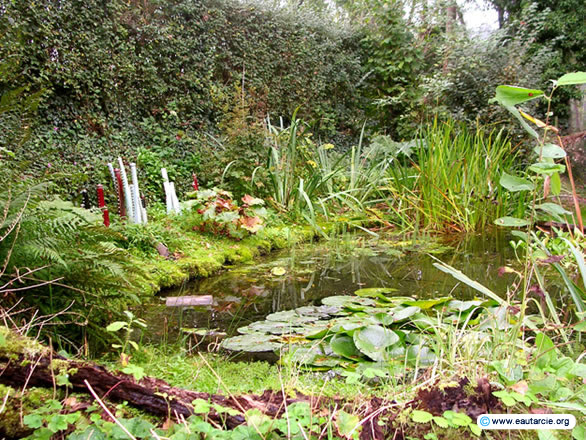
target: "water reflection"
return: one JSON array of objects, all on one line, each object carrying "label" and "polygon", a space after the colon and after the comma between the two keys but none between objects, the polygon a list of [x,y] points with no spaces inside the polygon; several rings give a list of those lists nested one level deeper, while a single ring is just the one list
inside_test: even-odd
[{"label": "water reflection", "polygon": [[[181,288],[166,292],[164,296],[197,295],[213,295],[215,305],[205,308],[184,308],[166,307],[158,303],[143,307],[139,314],[148,321],[151,338],[156,339],[163,335],[175,337],[181,327],[198,328],[219,328],[232,335],[238,327],[264,318],[268,313],[295,308],[308,304],[319,304],[322,298],[333,295],[349,294],[362,287],[389,287],[397,289],[397,294],[425,298],[450,295],[460,299],[469,299],[477,293],[435,268],[427,246],[398,247],[395,241],[375,241],[365,236],[339,242],[322,242],[276,253],[254,264],[226,271],[212,278],[190,282]],[[499,278],[498,270],[512,255],[506,239],[501,235],[451,237],[441,245],[451,247],[437,256],[443,261],[466,273],[469,277],[482,283],[497,293],[504,295],[513,279],[509,274]]]}]

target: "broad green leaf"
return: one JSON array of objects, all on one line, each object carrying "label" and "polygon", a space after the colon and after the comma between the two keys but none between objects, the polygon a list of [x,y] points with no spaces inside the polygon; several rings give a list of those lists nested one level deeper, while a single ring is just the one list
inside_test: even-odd
[{"label": "broad green leaf", "polygon": [[478,437],[481,436],[482,432],[482,429],[476,424],[473,423],[469,425],[469,428],[474,435]]},{"label": "broad green leaf", "polygon": [[355,359],[361,356],[360,351],[356,347],[354,343],[353,338],[347,335],[343,334],[337,334],[331,339],[330,344],[333,352],[343,357],[351,359]]},{"label": "broad green leaf", "polygon": [[522,227],[527,226],[531,223],[525,219],[521,219],[512,217],[502,217],[495,220],[494,223],[499,226],[508,227]]},{"label": "broad green leaf", "polygon": [[349,414],[342,410],[337,413],[336,421],[336,425],[338,429],[339,433],[342,437],[347,437],[354,432],[357,431],[360,426],[360,417],[353,414]]},{"label": "broad green leaf", "polygon": [[43,418],[41,415],[32,413],[34,414],[29,414],[24,416],[23,421],[24,423],[27,427],[35,429],[40,428],[43,424]]},{"label": "broad green leaf", "polygon": [[463,413],[448,410],[443,413],[443,417],[447,419],[451,423],[455,425],[464,427],[469,425],[473,422],[471,418],[467,415]]},{"label": "broad green leaf", "polygon": [[131,375],[133,376],[135,380],[139,381],[144,377],[146,376],[145,372],[143,368],[139,366],[131,364],[128,365],[128,366],[121,370],[126,374]]},{"label": "broad green leaf", "polygon": [[540,429],[542,430],[537,430],[537,432],[538,440],[558,440],[558,437],[555,431],[550,430],[546,430]]},{"label": "broad green leaf", "polygon": [[446,429],[450,426],[449,425],[448,421],[444,418],[435,416],[433,419],[434,423],[438,425],[440,427]]},{"label": "broad green leaf", "polygon": [[537,333],[535,340],[535,344],[537,351],[535,354],[536,362],[536,366],[540,368],[546,367],[556,359],[557,355],[554,344],[549,337],[542,333]]},{"label": "broad green leaf", "polygon": [[549,143],[542,146],[538,146],[534,148],[534,152],[539,156],[543,158],[557,159],[566,158],[566,152],[560,146],[553,144]]},{"label": "broad green leaf", "polygon": [[411,414],[411,418],[414,422],[419,423],[426,423],[430,422],[433,418],[434,416],[430,413],[426,411],[416,410],[414,410]]},{"label": "broad green leaf", "polygon": [[522,116],[520,112],[515,106],[511,105],[504,105],[504,106],[521,124],[527,133],[536,139],[539,140],[539,135],[527,122]]},{"label": "broad green leaf", "polygon": [[47,426],[49,429],[55,433],[65,430],[68,428],[68,424],[65,415],[57,414],[51,417]]},{"label": "broad green leaf", "polygon": [[554,216],[556,216],[567,215],[571,213],[565,209],[561,206],[557,204],[548,202],[544,203],[537,205],[536,204],[536,208]]},{"label": "broad green leaf", "polygon": [[525,191],[527,190],[530,191],[534,190],[535,186],[534,183],[529,180],[507,174],[504,171],[500,179],[500,185],[512,192]]},{"label": "broad green leaf", "polygon": [[579,440],[586,439],[586,426],[582,425],[577,425],[572,431],[572,435],[574,440]]},{"label": "broad green leaf", "polygon": [[106,329],[109,332],[114,332],[118,331],[123,328],[127,326],[127,323],[125,322],[120,321],[116,321],[107,326]]},{"label": "broad green leaf", "polygon": [[550,188],[552,195],[556,196],[560,194],[561,192],[561,180],[560,175],[556,173],[551,176],[550,181]]},{"label": "broad green leaf", "polygon": [[564,173],[566,169],[564,165],[551,163],[539,162],[540,163],[535,163],[530,166],[529,169],[534,172],[540,174],[548,175],[550,176],[556,173]]},{"label": "broad green leaf", "polygon": [[505,106],[514,106],[540,97],[544,95],[543,91],[535,89],[529,89],[515,86],[501,85],[496,88],[496,94],[493,100]]},{"label": "broad green leaf", "polygon": [[385,349],[399,341],[399,336],[392,331],[377,325],[372,325],[356,331],[353,336],[354,342],[358,349],[372,359],[376,361],[382,361],[385,357]]},{"label": "broad green leaf", "polygon": [[556,82],[558,86],[571,85],[586,84],[586,72],[572,72],[566,74],[559,78]]},{"label": "broad green leaf", "polygon": [[400,322],[405,320],[409,318],[419,312],[420,312],[420,307],[414,306],[410,306],[405,308],[399,308],[393,309],[391,313],[393,318],[393,322]]}]

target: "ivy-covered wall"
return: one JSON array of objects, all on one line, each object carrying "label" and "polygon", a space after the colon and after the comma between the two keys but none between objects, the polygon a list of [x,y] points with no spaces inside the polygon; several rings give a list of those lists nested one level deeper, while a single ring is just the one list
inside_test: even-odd
[{"label": "ivy-covered wall", "polygon": [[[151,162],[167,158],[174,163],[171,177],[183,177],[187,182],[190,170],[203,168],[198,151],[216,147],[217,140],[208,135],[217,132],[231,112],[250,119],[258,119],[268,114],[276,120],[281,116],[288,117],[299,105],[302,117],[319,121],[318,131],[328,135],[355,132],[363,117],[360,92],[356,89],[363,74],[361,36],[354,31],[332,26],[304,14],[294,16],[283,11],[271,11],[249,3],[225,0],[37,0],[33,2],[0,0],[0,56],[3,74],[0,83],[2,92],[25,86],[28,93],[44,90],[39,110],[31,124],[32,136],[19,148],[19,154],[31,161],[39,174],[65,170],[62,187],[76,191],[88,181],[105,174],[104,162],[120,155],[135,157],[140,148],[154,151],[156,157],[147,157]],[[1,143],[15,142],[8,137],[2,137]]]}]

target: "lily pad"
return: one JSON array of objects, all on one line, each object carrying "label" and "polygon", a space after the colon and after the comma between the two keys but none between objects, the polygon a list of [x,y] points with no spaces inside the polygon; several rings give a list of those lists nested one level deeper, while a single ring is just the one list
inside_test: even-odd
[{"label": "lily pad", "polygon": [[300,324],[313,321],[317,321],[318,317],[312,316],[303,316],[298,314],[297,310],[288,310],[286,311],[276,312],[266,316],[266,321],[281,322],[285,322],[289,324]]},{"label": "lily pad", "polygon": [[274,336],[258,333],[251,333],[248,334],[237,336],[226,339],[221,343],[221,347],[227,350],[234,351],[259,352],[266,352],[278,350],[281,346],[281,344],[273,340]]},{"label": "lily pad", "polygon": [[404,305],[415,306],[425,310],[432,308],[438,305],[443,304],[453,299],[450,297],[444,297],[442,298],[426,300],[415,300],[407,301],[403,302]]},{"label": "lily pad", "polygon": [[354,295],[361,297],[367,297],[378,298],[383,300],[387,300],[388,296],[384,294],[392,293],[397,291],[397,289],[391,288],[386,288],[365,288],[354,291]]},{"label": "lily pad", "polygon": [[278,267],[273,267],[270,272],[271,272],[272,275],[277,276],[282,276],[287,272],[285,268],[280,266],[276,266]]},{"label": "lily pad", "polygon": [[303,329],[288,323],[269,321],[258,321],[260,322],[255,322],[247,326],[239,328],[238,332],[242,334],[249,334],[259,332],[269,333],[275,335],[279,335],[299,333],[299,332],[304,330]]},{"label": "lily pad", "polygon": [[347,335],[342,334],[338,334],[333,337],[330,342],[330,345],[334,353],[335,353],[343,357],[355,360],[361,356],[361,352],[357,349],[354,343],[353,338]]},{"label": "lily pad", "polygon": [[353,339],[357,348],[371,359],[375,361],[381,361],[385,359],[385,349],[399,341],[399,336],[392,331],[377,325],[371,325],[355,332],[354,331]]},{"label": "lily pad", "polygon": [[369,298],[362,297],[348,296],[336,295],[338,296],[333,296],[322,299],[322,304],[329,306],[336,306],[340,307],[357,306],[355,305],[364,306],[371,306],[375,305],[375,301]]},{"label": "lily pad", "polygon": [[408,319],[419,312],[420,312],[421,308],[414,306],[410,306],[403,308],[396,308],[392,310],[392,314],[394,322],[402,322]]}]

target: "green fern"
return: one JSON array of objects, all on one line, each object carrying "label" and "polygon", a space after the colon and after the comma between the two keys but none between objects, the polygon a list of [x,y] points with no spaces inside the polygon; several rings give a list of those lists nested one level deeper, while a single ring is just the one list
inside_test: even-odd
[{"label": "green fern", "polygon": [[20,301],[45,315],[51,315],[67,309],[67,313],[55,317],[52,324],[64,324],[56,336],[65,341],[79,341],[84,331],[70,323],[81,323],[98,330],[106,320],[111,320],[113,314],[139,301],[133,286],[144,281],[144,274],[133,264],[131,255],[117,244],[124,241],[124,237],[114,230],[101,226],[101,213],[97,210],[87,210],[76,207],[69,202],[48,196],[50,185],[16,180],[10,164],[0,158],[0,178],[8,184],[0,188],[0,296],[4,297],[3,304],[10,305]]}]

